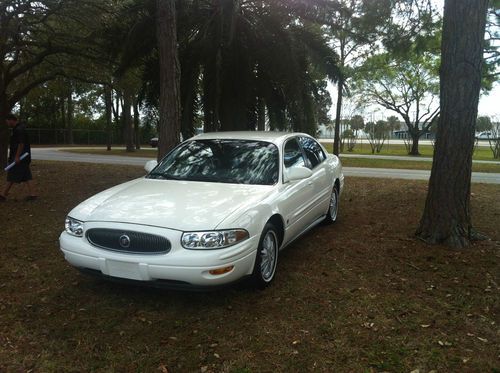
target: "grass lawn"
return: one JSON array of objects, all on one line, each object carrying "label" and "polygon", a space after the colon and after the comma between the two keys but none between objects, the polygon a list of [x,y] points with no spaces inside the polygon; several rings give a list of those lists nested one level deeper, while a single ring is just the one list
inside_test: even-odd
[{"label": "grass lawn", "polygon": [[[432,162],[418,161],[394,160],[366,158],[347,158],[341,156],[342,165],[346,167],[357,167],[378,168],[401,169],[431,170],[432,166]],[[490,164],[472,163],[472,172],[500,173],[500,164]]]},{"label": "grass lawn", "polygon": [[[396,144],[388,144],[386,143],[379,154],[380,155],[387,155],[408,156],[408,153],[404,145]],[[493,158],[493,154],[489,147],[476,147],[473,156],[473,160],[496,160]],[[352,152],[345,152],[351,154],[365,154],[370,155],[372,154],[370,144],[366,143],[364,144],[358,143]],[[432,157],[434,150],[432,146],[428,145],[419,145],[419,149],[421,156],[426,157]],[[333,152],[333,143],[321,143],[329,152]]]},{"label": "grass lawn", "polygon": [[36,202],[23,202],[22,190],[15,189],[9,200],[0,205],[0,313],[0,372],[71,372],[304,372],[314,370],[329,372],[409,372],[418,368],[420,372],[493,372],[499,369],[499,310],[500,187],[496,185],[472,184],[472,219],[479,230],[488,234],[492,240],[476,243],[469,250],[457,251],[438,246],[430,247],[415,239],[413,234],[423,208],[427,182],[377,179],[346,178],[346,188],[341,200],[340,220],[334,226],[319,226],[281,253],[275,284],[262,292],[242,285],[211,293],[185,293],[114,284],[84,276],[65,262],[58,248],[58,236],[63,228],[65,214],[79,202],[105,188],[144,174],[140,167],[40,162],[34,161],[33,170],[41,197]]}]

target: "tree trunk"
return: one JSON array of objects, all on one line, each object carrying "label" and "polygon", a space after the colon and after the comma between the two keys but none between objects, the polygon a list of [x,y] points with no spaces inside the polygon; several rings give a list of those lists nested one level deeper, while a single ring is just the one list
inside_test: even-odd
[{"label": "tree trunk", "polygon": [[417,133],[409,132],[410,135],[412,140],[411,148],[409,152],[409,155],[417,156],[420,155],[419,150],[419,143],[420,133]]},{"label": "tree trunk", "polygon": [[182,73],[180,87],[181,85],[181,98],[182,102],[181,115],[181,131],[184,140],[192,137],[195,133],[194,125],[195,115],[195,107],[198,90],[198,81],[200,74],[200,70],[198,65],[192,63],[194,59],[190,54],[184,55],[184,64],[181,63],[181,69]]},{"label": "tree trunk", "polygon": [[337,85],[338,95],[337,94],[336,114],[334,132],[334,138],[333,153],[338,156],[340,153],[340,128],[341,114],[343,94],[343,79],[339,78]]},{"label": "tree trunk", "polygon": [[157,12],[157,34],[160,70],[159,129],[158,159],[161,159],[164,155],[178,144],[180,140],[180,69],[177,46],[177,38],[176,19],[175,0],[156,0]]},{"label": "tree trunk", "polygon": [[71,85],[67,96],[67,109],[66,113],[67,117],[66,116],[67,132],[67,140],[68,144],[72,145],[74,144],[73,131],[73,117],[74,109]]},{"label": "tree trunk", "polygon": [[9,134],[8,127],[5,122],[6,111],[0,109],[0,173],[4,173],[4,168],[7,164],[8,153],[9,141]]},{"label": "tree trunk", "polygon": [[416,233],[419,238],[431,244],[443,243],[451,247],[460,248],[467,246],[470,241],[480,237],[472,227],[470,212],[470,189],[473,145],[481,80],[485,25],[488,0],[446,0],[444,9],[440,77],[440,115],[433,163],[428,193],[422,219]]},{"label": "tree trunk", "polygon": [[264,131],[265,129],[265,103],[263,98],[258,96],[257,101],[257,130],[260,131]]},{"label": "tree trunk", "polygon": [[132,100],[132,96],[129,87],[125,87],[123,93],[123,109],[122,109],[124,125],[124,132],[126,144],[126,152],[134,152],[135,148],[134,147],[134,126],[131,114]]},{"label": "tree trunk", "polygon": [[116,128],[121,128],[120,123],[120,110],[121,94],[120,90],[118,89],[119,88],[115,89],[115,103],[116,107],[113,105],[112,107],[114,116],[115,124]]},{"label": "tree trunk", "polygon": [[10,113],[10,108],[8,108],[6,93],[6,88],[3,82],[2,76],[0,73],[0,173],[3,173],[3,169],[7,164],[8,155],[9,139],[9,132],[7,124],[5,122],[5,116]]},{"label": "tree trunk", "polygon": [[112,137],[112,91],[110,86],[106,84],[105,86],[104,84],[104,94],[105,108],[106,124],[107,140],[106,138],[107,146],[107,151],[111,151]]},{"label": "tree trunk", "polygon": [[140,151],[141,147],[140,124],[140,117],[138,104],[137,99],[134,99],[133,108],[134,116],[133,120],[134,124],[134,135],[135,149]]}]

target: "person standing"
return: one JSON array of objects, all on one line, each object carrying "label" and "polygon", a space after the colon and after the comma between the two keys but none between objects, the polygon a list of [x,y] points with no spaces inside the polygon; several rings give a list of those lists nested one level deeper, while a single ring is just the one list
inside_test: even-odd
[{"label": "person standing", "polygon": [[[34,200],[38,197],[35,193],[32,181],[33,177],[30,169],[31,157],[31,148],[25,124],[20,122],[16,116],[12,114],[8,114],[6,117],[6,123],[12,130],[12,134],[10,140],[9,156],[8,160],[9,164],[15,161],[15,166],[8,171],[7,176],[7,184],[2,195],[0,193],[0,201],[5,201],[8,194],[13,184],[26,183],[28,190],[28,195],[25,200]],[[28,153],[28,156],[21,160],[20,158],[24,153]]]}]

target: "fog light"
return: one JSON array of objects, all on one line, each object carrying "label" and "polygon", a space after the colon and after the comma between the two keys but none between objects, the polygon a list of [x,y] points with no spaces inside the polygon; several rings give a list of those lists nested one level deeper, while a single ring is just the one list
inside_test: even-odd
[{"label": "fog light", "polygon": [[211,270],[208,272],[212,275],[221,275],[232,271],[234,267],[235,266],[231,266],[233,265],[229,266],[212,270]]}]

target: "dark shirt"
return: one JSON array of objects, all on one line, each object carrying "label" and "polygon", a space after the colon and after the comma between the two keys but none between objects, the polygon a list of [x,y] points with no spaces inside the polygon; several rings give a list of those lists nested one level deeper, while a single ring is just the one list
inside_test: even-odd
[{"label": "dark shirt", "polygon": [[30,163],[31,159],[31,151],[29,139],[25,124],[20,122],[14,127],[12,131],[12,135],[10,139],[9,163],[14,161],[17,151],[19,144],[24,144],[24,147],[20,155],[21,155],[27,152],[29,155],[22,162]]}]

